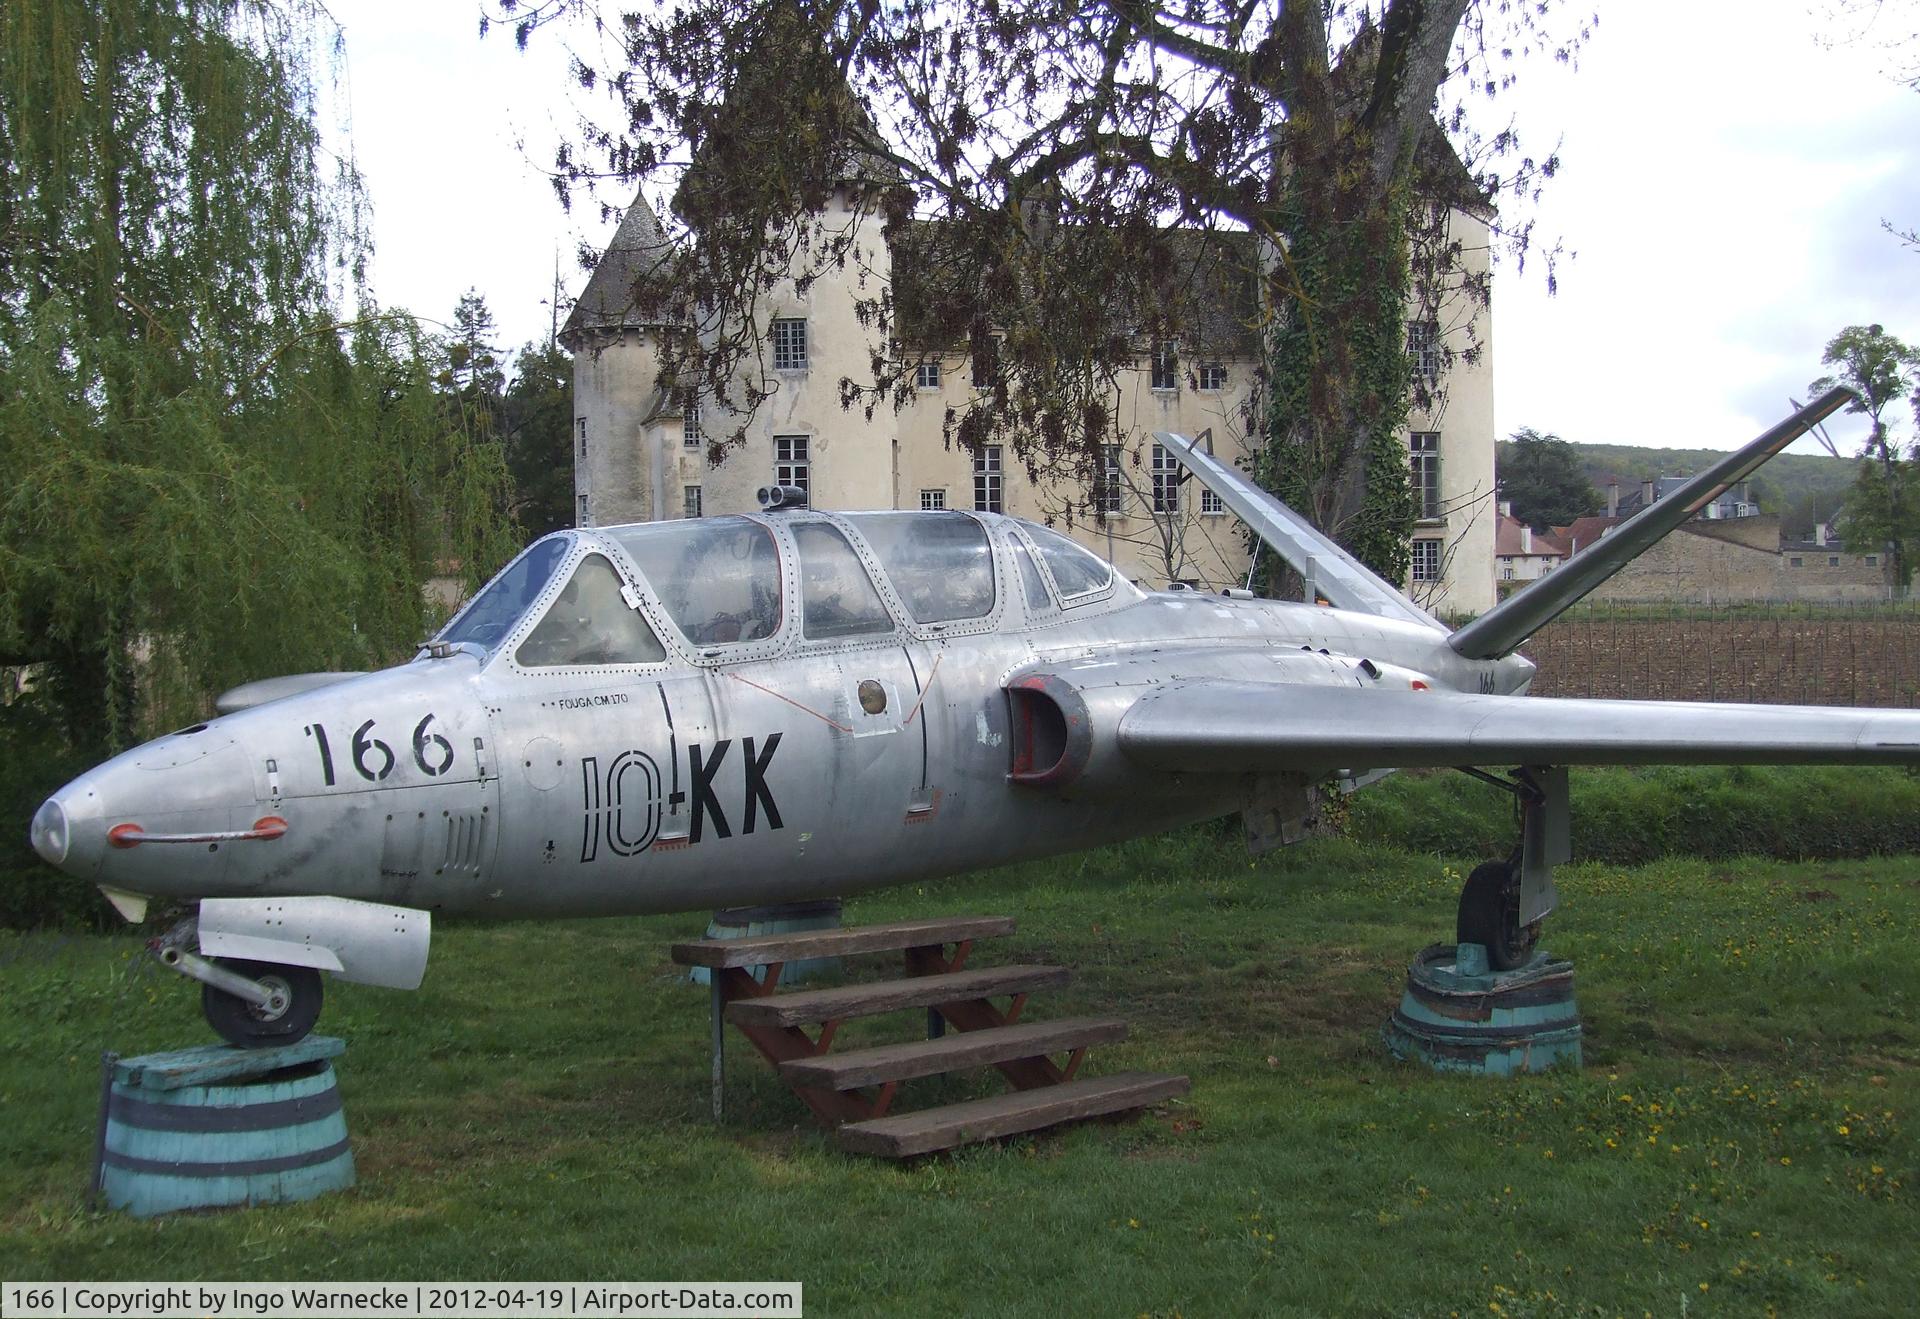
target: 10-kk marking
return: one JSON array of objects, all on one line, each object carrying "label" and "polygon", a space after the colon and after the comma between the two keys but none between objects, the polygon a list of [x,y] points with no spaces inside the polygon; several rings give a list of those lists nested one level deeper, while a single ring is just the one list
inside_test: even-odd
[{"label": "10-kk marking", "polygon": [[[631,856],[647,849],[658,838],[665,806],[677,814],[690,793],[677,791],[662,797],[663,779],[656,762],[644,752],[630,749],[617,755],[602,774],[598,757],[582,758],[583,818],[581,862],[595,861],[603,841],[616,856]],[[734,834],[714,787],[734,741],[724,738],[710,747],[692,743],[687,750],[692,814],[687,836],[689,844],[701,841],[710,823],[716,838],[729,838]],[[770,831],[784,826],[766,775],[783,736],[776,732],[763,739],[741,739],[741,835],[754,834],[763,816]]]}]

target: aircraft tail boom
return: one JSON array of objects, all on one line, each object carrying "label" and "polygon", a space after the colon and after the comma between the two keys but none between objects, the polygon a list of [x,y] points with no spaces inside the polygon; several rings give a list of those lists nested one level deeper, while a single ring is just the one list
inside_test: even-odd
[{"label": "aircraft tail boom", "polygon": [[1209,489],[1265,543],[1335,607],[1418,624],[1441,632],[1445,629],[1434,618],[1281,501],[1259,487],[1236,469],[1201,448],[1197,440],[1169,432],[1159,432],[1153,437]]},{"label": "aircraft tail boom", "polygon": [[1548,622],[1579,601],[1726,490],[1855,397],[1850,390],[1838,386],[1696,476],[1678,490],[1641,510],[1549,575],[1523,589],[1453,633],[1448,642],[1457,653],[1469,659],[1493,659],[1507,655]]}]

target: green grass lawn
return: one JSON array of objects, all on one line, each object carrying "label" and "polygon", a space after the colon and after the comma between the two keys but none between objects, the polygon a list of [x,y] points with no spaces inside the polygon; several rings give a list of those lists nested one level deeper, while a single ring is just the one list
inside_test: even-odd
[{"label": "green grass lawn", "polygon": [[[1756,1314],[1911,1313],[1920,1248],[1911,1117],[1920,1098],[1920,860],[1787,864],[1738,860],[1566,868],[1547,946],[1574,961],[1586,1030],[1586,1069],[1514,1081],[1441,1077],[1391,1061],[1377,1038],[1414,952],[1449,935],[1462,862],[1321,841],[1250,863],[1233,835],[1208,829],[850,902],[848,923],[938,913],[1011,913],[1017,936],[975,949],[974,963],[1059,959],[1078,970],[1071,988],[1034,999],[1032,1017],[1113,1010],[1132,1022],[1132,1038],[1089,1059],[1089,1074],[1145,1067],[1190,1073],[1192,1097],[1131,1124],[1090,1126],[898,1166],[844,1157],[735,1035],[726,1123],[707,1115],[706,996],[667,961],[667,945],[704,924],[692,917],[497,926],[443,924],[424,989],[413,995],[333,982],[323,1028],[349,1041],[340,1072],[361,1180],[353,1191],[301,1205],[138,1222],[86,1206],[100,1049],[129,1054],[205,1042],[195,992],[143,958],[133,938],[0,935],[0,1259],[5,1279],[799,1279],[811,1314]],[[901,1107],[998,1087],[981,1078],[908,1087]]]}]

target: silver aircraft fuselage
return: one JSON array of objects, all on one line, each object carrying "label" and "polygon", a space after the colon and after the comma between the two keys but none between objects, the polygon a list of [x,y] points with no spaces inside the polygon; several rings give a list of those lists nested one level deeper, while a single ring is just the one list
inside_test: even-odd
[{"label": "silver aircraft fuselage", "polygon": [[[834,895],[1101,844],[1235,811],[1244,804],[1248,774],[1138,769],[1115,749],[1102,702],[1118,711],[1157,686],[1193,678],[1320,688],[1520,693],[1533,673],[1526,659],[1463,659],[1432,626],[1321,606],[1180,592],[1144,594],[1118,578],[1068,597],[1063,538],[1005,517],[944,513],[979,529],[993,588],[984,613],[932,622],[867,536],[879,523],[801,512],[707,521],[771,540],[780,590],[765,636],[739,640],[740,621],[690,629],[614,529],[560,533],[542,542],[546,579],[490,644],[440,643],[396,668],[316,685],[163,737],[105,763],[57,792],[34,820],[34,842],[51,862],[116,894],[192,899],[322,895],[450,913],[545,917],[697,910]],[[615,567],[623,603],[645,620],[664,654],[644,662],[541,663],[530,637],[571,576],[593,555]],[[851,546],[886,607],[855,636],[811,621],[828,617],[825,592],[797,536],[828,526]],[[1073,686],[1064,706],[1022,705],[1021,676],[1043,672]]]},{"label": "silver aircraft fuselage", "polygon": [[[1455,935],[1504,970],[1524,965],[1557,898],[1551,873],[1572,855],[1568,766],[1604,764],[1920,764],[1920,711],[1532,698],[1523,640],[1853,396],[1835,388],[1699,474],[1542,578],[1453,633],[1305,520],[1194,442],[1168,433],[1155,439],[1332,607],[1180,592],[1143,594],[1066,536],[1010,518],[943,511],[827,515],[799,510],[580,530],[543,538],[515,559],[409,663],[372,675],[297,675],[252,683],[219,699],[224,716],[139,747],[74,780],[40,807],[30,831],[43,858],[101,887],[124,915],[139,921],[151,896],[199,900],[198,914],[153,943],[159,960],[206,985],[202,1005],[217,1032],[250,1047],[310,1030],[321,1001],[320,971],[371,984],[415,988],[425,970],[431,914],[580,915],[695,910],[816,898],[1097,845],[1239,810],[1256,851],[1298,836],[1316,785],[1395,768],[1459,766],[1516,796],[1520,839],[1508,859],[1483,862],[1463,884]],[[804,491],[763,491],[772,509]]]}]

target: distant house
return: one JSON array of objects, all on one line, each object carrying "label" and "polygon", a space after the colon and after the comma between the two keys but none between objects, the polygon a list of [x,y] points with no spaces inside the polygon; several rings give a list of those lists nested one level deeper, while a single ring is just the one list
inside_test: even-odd
[{"label": "distant house", "polygon": [[1566,546],[1569,556],[1577,554],[1609,532],[1623,520],[1617,516],[1588,516],[1577,519],[1567,526],[1554,528],[1555,537]]},{"label": "distant house", "polygon": [[1569,553],[1567,546],[1555,534],[1534,532],[1528,524],[1512,515],[1509,501],[1500,501],[1495,530],[1495,556],[1496,590],[1500,590],[1500,583],[1532,581],[1544,576],[1565,561]]},{"label": "distant house", "polygon": [[[1812,541],[1784,540],[1777,515],[1756,515],[1691,519],[1621,570],[1594,592],[1594,598],[1623,602],[1681,602],[1707,604],[1766,602],[1841,602],[1882,600],[1889,595],[1880,555],[1849,555],[1821,526]],[[1583,550],[1609,532],[1615,520],[1589,517],[1564,529],[1575,551]]]},{"label": "distant house", "polygon": [[[1617,519],[1631,516],[1650,504],[1675,492],[1692,478],[1687,476],[1667,476],[1644,480],[1627,487],[1616,476],[1607,482],[1607,516]],[[1759,505],[1752,500],[1747,483],[1740,482],[1726,490],[1716,499],[1703,506],[1697,516],[1703,519],[1727,519],[1757,516],[1761,511]]]},{"label": "distant house", "polygon": [[[1785,562],[1785,573],[1811,590],[1820,586],[1851,587],[1869,583],[1884,588],[1886,573],[1883,556],[1877,553],[1857,554],[1848,552],[1834,535],[1831,524],[1822,522],[1815,525],[1813,538],[1809,540],[1782,540],[1780,549]],[[1865,598],[1851,595],[1842,598]]]}]

